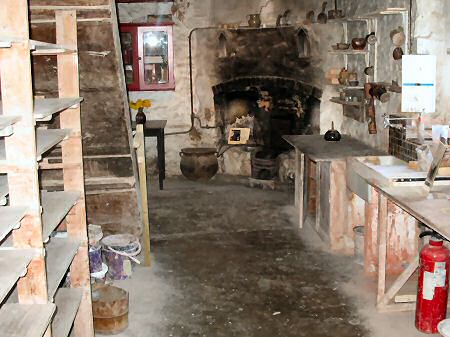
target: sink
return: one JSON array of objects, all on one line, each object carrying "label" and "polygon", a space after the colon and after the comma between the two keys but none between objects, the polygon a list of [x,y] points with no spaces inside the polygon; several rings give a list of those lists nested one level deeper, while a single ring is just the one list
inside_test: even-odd
[{"label": "sink", "polygon": [[406,162],[399,159],[393,156],[367,156],[363,157],[356,157],[356,159],[367,165],[380,166],[393,166],[408,165]]},{"label": "sink", "polygon": [[371,182],[379,186],[405,186],[412,185],[414,186],[423,185],[426,177],[426,172],[418,172],[408,167],[408,163],[393,156],[366,156],[362,157],[354,157],[349,159],[347,173],[347,185],[350,190],[365,200],[370,202],[370,187],[367,182]]},{"label": "sink", "polygon": [[[366,156],[362,157],[354,157],[349,159],[347,173],[347,182],[349,189],[368,202],[370,198],[370,190],[367,181],[383,187],[396,186],[425,186],[425,180],[428,172],[419,171],[409,168],[408,163],[393,156]],[[441,168],[435,181],[435,185],[450,185],[450,177],[448,168]]]}]

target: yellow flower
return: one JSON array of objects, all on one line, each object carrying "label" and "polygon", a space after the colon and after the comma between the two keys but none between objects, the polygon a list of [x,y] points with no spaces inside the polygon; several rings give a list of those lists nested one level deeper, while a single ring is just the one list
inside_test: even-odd
[{"label": "yellow flower", "polygon": [[147,99],[143,100],[139,99],[135,102],[131,101],[129,105],[131,109],[136,110],[137,110],[140,108],[150,108],[152,105],[152,101],[149,99]]}]

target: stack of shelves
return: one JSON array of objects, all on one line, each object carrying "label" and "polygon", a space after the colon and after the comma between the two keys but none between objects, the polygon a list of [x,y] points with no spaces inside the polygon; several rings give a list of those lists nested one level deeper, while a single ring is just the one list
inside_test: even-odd
[{"label": "stack of shelves", "polygon": [[[76,337],[94,337],[92,314],[83,174],[80,110],[78,67],[76,11],[70,10],[55,10],[57,44],[29,40],[28,0],[3,0],[0,5],[0,69],[1,87],[0,122],[0,244],[0,299],[4,304],[0,308],[1,336],[68,336],[73,327]],[[59,98],[35,99],[33,93],[31,55],[57,55]],[[64,191],[58,192],[40,191],[38,171],[46,152],[58,145],[62,147],[63,159]],[[65,238],[52,237],[52,233],[64,220],[69,235]],[[43,123],[51,119],[59,113],[60,129],[46,129]],[[18,303],[9,303],[8,295],[17,284]],[[60,284],[70,270],[71,288],[61,288]]]}]

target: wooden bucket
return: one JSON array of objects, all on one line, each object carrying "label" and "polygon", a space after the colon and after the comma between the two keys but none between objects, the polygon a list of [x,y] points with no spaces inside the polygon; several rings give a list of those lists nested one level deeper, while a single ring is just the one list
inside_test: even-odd
[{"label": "wooden bucket", "polygon": [[108,285],[94,285],[92,292],[93,307],[94,327],[96,333],[108,335],[117,334],[125,330],[128,326],[129,296],[128,292],[120,288]]}]

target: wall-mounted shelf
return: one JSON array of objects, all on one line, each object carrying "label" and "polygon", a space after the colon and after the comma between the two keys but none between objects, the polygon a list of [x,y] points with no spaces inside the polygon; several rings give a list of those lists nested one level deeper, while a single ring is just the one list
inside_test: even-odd
[{"label": "wall-mounted shelf", "polygon": [[369,53],[368,49],[362,50],[346,49],[348,50],[329,50],[329,53],[332,54],[349,55],[365,55]]},{"label": "wall-mounted shelf", "polygon": [[343,105],[353,106],[358,107],[362,106],[365,103],[361,102],[350,102],[343,100],[338,97],[334,97],[330,99],[331,102]]},{"label": "wall-mounted shelf", "polygon": [[348,85],[334,84],[328,84],[331,86],[335,87],[336,89],[345,90],[360,90],[364,89],[364,86],[352,86]]}]

